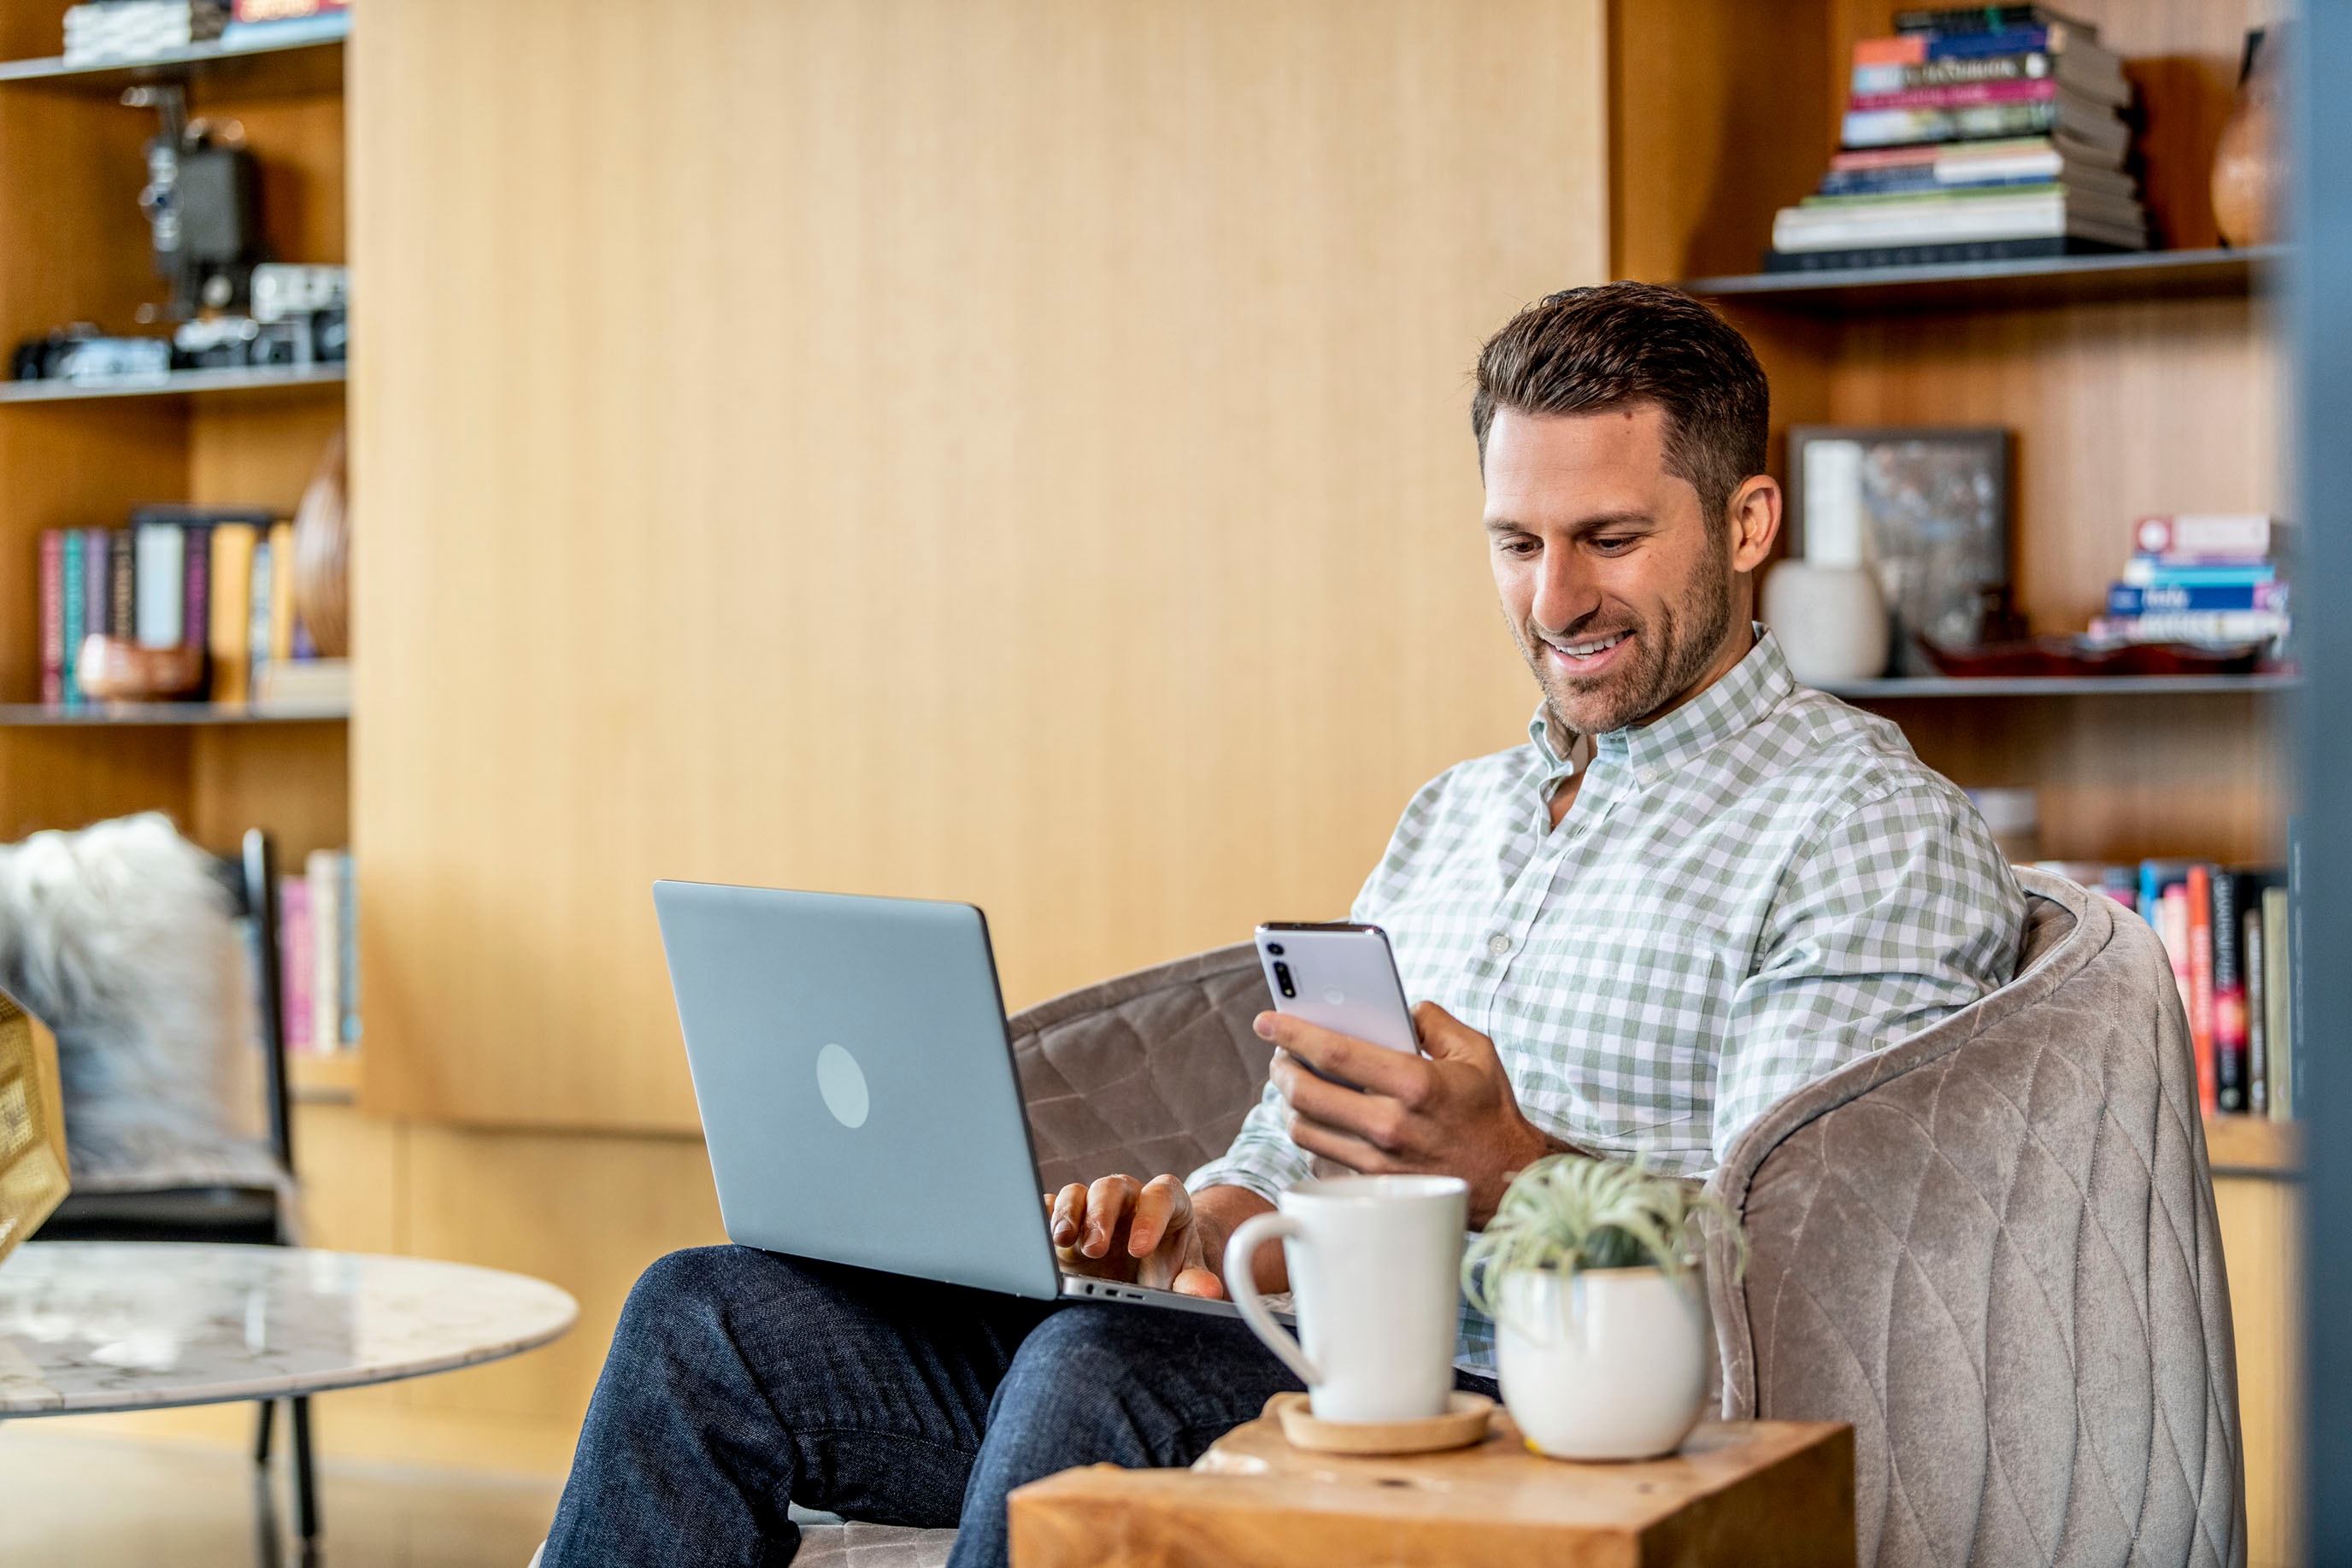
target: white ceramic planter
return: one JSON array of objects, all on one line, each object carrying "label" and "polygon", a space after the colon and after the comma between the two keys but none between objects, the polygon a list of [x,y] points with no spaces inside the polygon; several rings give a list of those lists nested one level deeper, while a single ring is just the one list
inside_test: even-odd
[{"label": "white ceramic planter", "polygon": [[1802,560],[1783,560],[1770,570],[1763,583],[1762,617],[1774,632],[1791,674],[1802,684],[1830,684],[1877,677],[1885,673],[1889,655],[1888,617],[1878,578],[1866,568],[1826,566]]},{"label": "white ceramic planter", "polygon": [[1551,1457],[1584,1460],[1640,1459],[1675,1449],[1700,1418],[1706,1391],[1710,1326],[1699,1270],[1672,1278],[1656,1267],[1582,1270],[1568,1277],[1550,1270],[1517,1270],[1504,1277],[1497,1343],[1499,1381],[1507,1408],[1532,1447]]}]

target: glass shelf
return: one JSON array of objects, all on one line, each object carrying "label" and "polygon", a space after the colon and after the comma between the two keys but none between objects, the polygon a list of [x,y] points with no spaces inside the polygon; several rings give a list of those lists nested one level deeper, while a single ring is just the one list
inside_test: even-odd
[{"label": "glass shelf", "polygon": [[2247,296],[2267,290],[2292,253],[2290,246],[2277,245],[2240,249],[2208,249],[2105,254],[2001,261],[1698,277],[1675,285],[1685,292],[1741,307],[1825,317],[1992,307],[2039,307],[2108,300]]}]

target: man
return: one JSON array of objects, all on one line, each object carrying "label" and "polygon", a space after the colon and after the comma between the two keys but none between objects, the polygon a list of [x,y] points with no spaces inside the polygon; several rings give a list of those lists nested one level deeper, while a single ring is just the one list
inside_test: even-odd
[{"label": "man", "polygon": [[[1353,913],[1389,930],[1425,1052],[1412,1058],[1267,1013],[1256,1028],[1279,1047],[1266,1093],[1225,1155],[1183,1180],[1117,1176],[1055,1195],[1051,1228],[1065,1265],[1216,1296],[1224,1238],[1320,1158],[1360,1172],[1447,1172],[1468,1181],[1473,1225],[1490,1218],[1511,1175],[1549,1152],[1570,1148],[1696,1176],[1769,1103],[1842,1064],[1905,1038],[2011,978],[2024,924],[2023,896],[1966,798],[1916,760],[1893,727],[1792,684],[1771,637],[1752,625],[1753,580],[1779,533],[1781,492],[1764,468],[1769,390],[1745,340],[1705,307],[1670,290],[1624,284],[1563,292],[1519,314],[1483,349],[1472,413],[1486,488],[1485,531],[1505,614],[1544,695],[1526,746],[1455,766],[1416,795]],[[548,1563],[783,1563],[796,1541],[787,1502],[884,1522],[958,1524],[958,1568],[1006,1561],[1005,1495],[1014,1486],[1078,1463],[1182,1466],[1294,1380],[1239,1322],[1133,1308],[1039,1304],[724,1247],[673,1255],[649,1269],[625,1310],[549,1543]],[[1461,1380],[1491,1394],[1491,1326],[1465,1312]],[[1284,1288],[1276,1249],[1258,1260],[1261,1288]]]}]

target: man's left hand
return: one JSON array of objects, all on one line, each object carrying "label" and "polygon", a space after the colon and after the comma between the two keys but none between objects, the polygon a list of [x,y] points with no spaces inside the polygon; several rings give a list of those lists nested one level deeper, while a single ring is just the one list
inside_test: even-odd
[{"label": "man's left hand", "polygon": [[[1257,1015],[1255,1031],[1280,1047],[1271,1074],[1290,1108],[1289,1134],[1300,1147],[1362,1175],[1433,1174],[1455,1176],[1469,1184],[1469,1224],[1483,1229],[1513,1176],[1542,1156],[1569,1148],[1526,1120],[1493,1042],[1430,1001],[1413,1009],[1423,1055],[1397,1051],[1271,1011]],[[1340,1082],[1307,1071],[1309,1065]]]}]

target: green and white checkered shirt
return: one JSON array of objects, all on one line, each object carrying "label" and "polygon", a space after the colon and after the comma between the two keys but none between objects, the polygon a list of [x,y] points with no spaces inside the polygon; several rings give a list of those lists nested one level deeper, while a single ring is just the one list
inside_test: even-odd
[{"label": "green and white checkered shirt", "polygon": [[[2004,984],[2013,976],[2026,917],[2023,894],[1969,800],[1916,758],[1895,726],[1794,683],[1769,632],[1717,684],[1650,726],[1600,735],[1574,805],[1555,829],[1547,803],[1576,765],[1555,753],[1539,708],[1527,745],[1455,766],[1417,792],[1351,915],[1386,928],[1410,998],[1433,1000],[1494,1040],[1529,1121],[1574,1145],[1694,1177],[1717,1166],[1737,1134],[1777,1100],[1847,1062],[1898,1041]],[[1192,1174],[1188,1186],[1240,1185],[1269,1197],[1309,1174],[1309,1157],[1286,1136],[1286,1108],[1271,1084],[1225,1155]],[[1491,1370],[1492,1326],[1465,1306],[1460,1365]]]}]

